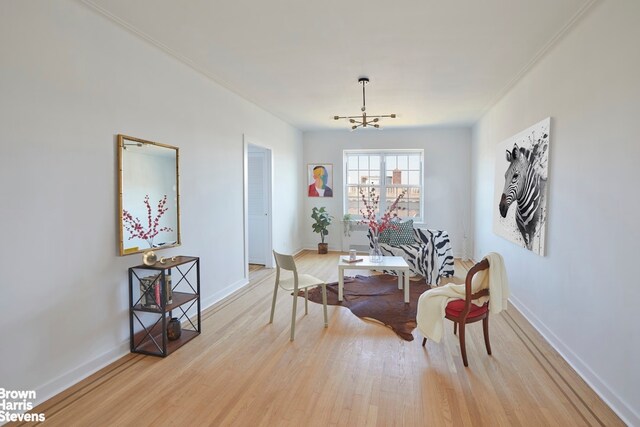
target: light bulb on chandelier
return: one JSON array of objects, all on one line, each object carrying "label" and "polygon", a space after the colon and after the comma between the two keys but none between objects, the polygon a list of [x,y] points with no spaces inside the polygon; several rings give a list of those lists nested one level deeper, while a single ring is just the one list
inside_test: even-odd
[{"label": "light bulb on chandelier", "polygon": [[362,114],[357,116],[334,116],[334,120],[348,119],[349,123],[352,123],[351,130],[354,130],[360,127],[369,127],[380,128],[379,122],[381,118],[397,118],[396,114],[367,116],[366,109],[365,87],[369,82],[369,78],[365,77],[362,77],[357,80],[362,86],[362,106],[361,108]]}]

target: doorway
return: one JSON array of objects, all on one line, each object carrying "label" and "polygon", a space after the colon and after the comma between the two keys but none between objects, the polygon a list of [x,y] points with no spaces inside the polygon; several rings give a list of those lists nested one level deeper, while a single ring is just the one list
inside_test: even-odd
[{"label": "doorway", "polygon": [[272,153],[269,148],[250,142],[245,137],[245,189],[245,243],[246,277],[249,278],[249,271],[254,271],[263,266],[267,268],[272,268],[272,241],[271,230],[272,224],[271,205],[272,183]]}]

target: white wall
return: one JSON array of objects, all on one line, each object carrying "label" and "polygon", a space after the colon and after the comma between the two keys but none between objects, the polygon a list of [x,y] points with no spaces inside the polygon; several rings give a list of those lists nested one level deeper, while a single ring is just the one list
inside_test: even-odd
[{"label": "white wall", "polygon": [[305,197],[303,216],[303,242],[306,248],[316,248],[321,237],[311,229],[311,211],[314,206],[324,206],[336,219],[330,227],[328,241],[330,250],[341,250],[341,221],[343,214],[343,149],[424,149],[424,174],[425,180],[424,210],[425,224],[427,228],[448,230],[450,236],[454,255],[462,256],[464,228],[469,230],[471,197],[470,188],[470,158],[471,130],[467,128],[429,128],[431,129],[389,130],[362,129],[352,132],[348,130],[304,132],[304,157],[305,169],[302,176],[303,183],[307,184],[306,163],[332,163],[334,172],[333,189],[334,198],[319,198]]},{"label": "white wall", "polygon": [[274,244],[286,251],[301,249],[299,212],[302,201],[302,133],[213,82],[79,2],[69,0],[52,2],[11,0],[0,2],[0,123],[2,152],[0,159],[1,272],[0,322],[4,330],[0,347],[0,386],[9,389],[37,389],[39,402],[128,351],[128,309],[127,268],[141,263],[141,255],[117,257],[117,187],[115,135],[120,133],[180,147],[182,247],[160,251],[159,256],[179,254],[200,256],[203,300],[206,306],[244,284],[243,211],[243,134],[248,134],[271,148],[274,154],[274,186],[284,191],[274,193]]},{"label": "white wall", "polygon": [[[639,212],[640,146],[638,139],[638,118],[640,114],[640,26],[636,23],[640,13],[640,3],[635,0],[602,1],[480,120],[474,129],[472,154],[474,190],[475,258],[493,250],[502,253],[505,259],[514,303],[576,369],[630,425],[640,425],[640,335],[638,331],[640,288],[634,265],[638,262],[640,234]],[[547,116],[551,116],[548,198],[547,256],[540,257],[495,235],[492,231],[495,145]]]}]

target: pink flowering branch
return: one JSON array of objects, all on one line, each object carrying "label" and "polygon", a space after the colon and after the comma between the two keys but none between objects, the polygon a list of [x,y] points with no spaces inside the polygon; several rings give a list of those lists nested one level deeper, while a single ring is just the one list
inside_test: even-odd
[{"label": "pink flowering branch", "polygon": [[370,187],[367,194],[361,186],[359,191],[364,209],[359,210],[363,218],[357,224],[367,224],[373,236],[377,236],[385,230],[388,229],[397,229],[397,226],[392,223],[392,219],[397,218],[398,216],[396,211],[400,200],[406,195],[406,190],[403,191],[387,209],[379,220],[376,216],[376,212],[378,211],[380,196],[376,192],[375,187]]},{"label": "pink flowering branch", "polygon": [[166,194],[157,204],[157,213],[154,218],[152,214],[152,208],[149,199],[149,195],[145,195],[144,202],[147,212],[147,229],[144,228],[139,218],[135,217],[128,211],[123,208],[123,223],[124,227],[130,234],[129,240],[136,238],[146,240],[150,247],[153,247],[153,239],[161,232],[169,232],[174,231],[169,227],[163,227],[159,228],[160,219],[165,214],[168,209],[167,205],[167,198]]}]

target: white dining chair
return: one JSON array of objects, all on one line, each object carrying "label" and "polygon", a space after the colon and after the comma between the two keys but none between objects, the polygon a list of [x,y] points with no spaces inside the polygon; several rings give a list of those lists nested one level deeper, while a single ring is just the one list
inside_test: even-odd
[{"label": "white dining chair", "polygon": [[[328,327],[327,312],[326,282],[307,274],[298,274],[295,262],[293,256],[277,253],[274,249],[273,253],[276,261],[276,274],[272,304],[269,324],[273,322],[277,293],[279,287],[289,292],[293,292],[293,302],[291,328],[290,340],[293,341],[295,334],[295,328],[298,294],[299,290],[305,290],[305,314],[308,314],[308,289],[314,287],[321,286],[324,315],[324,328]],[[281,279],[281,269],[291,271],[293,276],[285,279]]]}]

